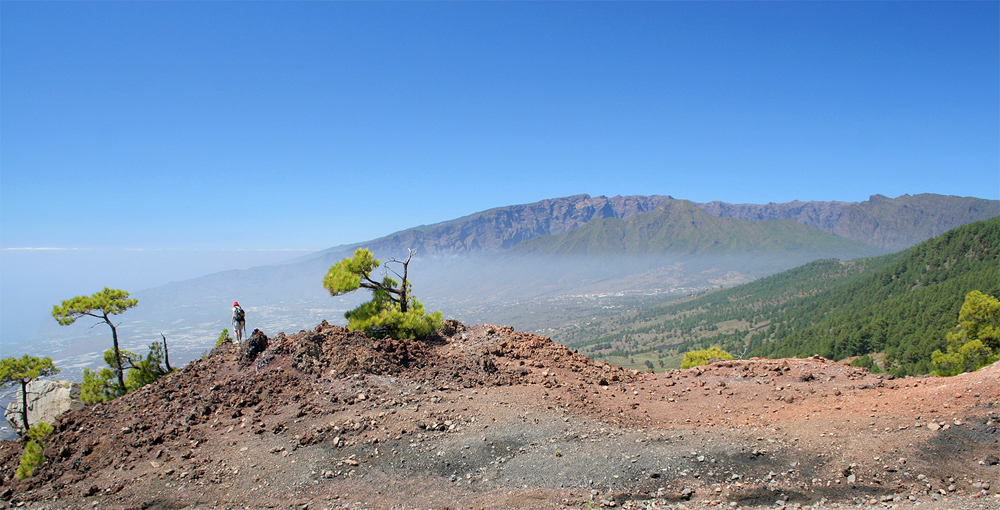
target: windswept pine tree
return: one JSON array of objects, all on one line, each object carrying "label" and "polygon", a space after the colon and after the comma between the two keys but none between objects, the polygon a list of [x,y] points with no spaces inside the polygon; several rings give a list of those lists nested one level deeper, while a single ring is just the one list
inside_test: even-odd
[{"label": "windswept pine tree", "polygon": [[[380,282],[372,278],[372,272],[382,264],[368,249],[358,248],[352,257],[346,258],[331,267],[323,281],[324,286],[333,297],[364,288],[372,291],[372,299],[345,313],[350,329],[363,331],[371,337],[420,338],[430,334],[442,325],[442,312],[426,314],[422,303],[412,296],[408,274],[409,264],[412,259],[413,250],[405,260],[389,259],[387,263],[399,264],[402,270],[401,274],[383,265],[386,273]],[[390,271],[402,280],[400,282],[388,275]]]}]

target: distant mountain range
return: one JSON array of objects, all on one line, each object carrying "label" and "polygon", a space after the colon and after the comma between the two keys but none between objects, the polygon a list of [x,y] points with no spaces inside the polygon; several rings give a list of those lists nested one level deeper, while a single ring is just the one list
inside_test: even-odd
[{"label": "distant mountain range", "polygon": [[352,252],[355,247],[365,246],[377,253],[389,255],[403,255],[408,248],[415,249],[420,256],[469,255],[498,252],[509,249],[527,240],[540,236],[559,235],[577,228],[595,219],[615,218],[624,219],[653,210],[671,197],[658,195],[646,196],[609,197],[581,194],[567,197],[548,199],[533,203],[494,208],[437,224],[418,226],[369,241],[330,248],[320,253],[333,253]]},{"label": "distant mountain range", "polygon": [[[674,199],[667,195],[598,197],[581,194],[526,204],[495,208],[437,224],[414,227],[366,242],[338,246],[323,251],[319,255],[348,253],[363,245],[384,256],[401,256],[411,247],[421,256],[468,255],[506,251],[534,238],[545,236],[564,236],[562,240],[542,242],[547,246],[561,245],[567,250],[579,252],[580,248],[567,248],[565,242],[579,244],[583,237],[616,235],[607,229],[619,230],[614,221],[596,223],[586,235],[569,236],[565,234],[598,220],[617,220],[621,222],[650,213],[669,201],[671,210],[694,217],[691,209],[680,207],[681,201],[695,205],[710,216],[754,221],[789,220],[890,252],[906,248],[961,225],[1000,216],[1000,201],[931,194],[903,195],[894,199],[875,194],[863,202],[819,201],[758,204],[731,204],[723,202],[696,203]],[[712,227],[721,245],[746,243],[728,237],[750,235],[749,227],[736,227],[732,224],[714,223]],[[644,238],[651,235],[662,242],[667,241],[667,232],[650,230],[658,221],[634,220],[632,224],[646,223],[646,230],[629,234]],[[534,248],[520,248],[526,252],[559,251],[539,246]],[[676,221],[667,221],[676,233],[691,234],[691,230],[677,231]],[[769,228],[761,227],[755,235],[767,236]],[[670,251],[649,245],[644,251]],[[703,217],[699,217],[702,228],[712,224]],[[694,234],[706,240],[708,233]],[[783,235],[789,235],[789,227],[785,227]],[[744,233],[736,233],[732,228],[741,229]],[[601,243],[590,239],[587,244]]]},{"label": "distant mountain range", "polygon": [[[248,311],[248,327],[273,333],[311,328],[324,319],[343,324],[343,313],[367,297],[364,292],[333,298],[321,286],[322,278],[330,266],[360,247],[368,247],[381,259],[403,256],[408,248],[418,250],[410,269],[415,295],[431,309],[462,321],[499,323],[545,333],[577,319],[585,321],[599,299],[603,306],[619,306],[622,299],[659,299],[743,283],[818,259],[862,257],[887,252],[890,246],[915,243],[956,226],[1000,214],[1000,201],[933,195],[904,196],[894,199],[877,196],[866,202],[797,202],[759,206],[717,203],[697,204],[663,195],[616,197],[578,195],[491,209],[441,223],[419,226],[368,241],[338,246],[282,264],[222,272],[132,293],[141,304],[122,317],[126,348],[141,350],[163,332],[171,339],[171,357],[198,356],[228,324],[230,303],[238,299]],[[88,346],[93,332],[66,328],[48,333],[65,355],[72,353],[78,368],[100,359],[100,350]]]},{"label": "distant mountain range", "polygon": [[730,204],[722,202],[711,202],[697,205],[714,216],[756,220],[770,220],[791,219],[826,232],[891,251],[904,249],[936,236],[961,225],[1000,216],[1000,201],[932,194],[903,195],[894,199],[877,194],[862,202],[819,201],[757,204]]},{"label": "distant mountain range", "polygon": [[559,235],[536,236],[510,249],[511,253],[542,255],[616,255],[680,254],[685,255],[705,254],[722,255],[785,254],[790,252],[811,253],[820,257],[851,258],[881,254],[883,250],[849,239],[826,233],[816,228],[787,219],[760,221],[712,216],[688,201],[667,199],[653,210],[634,214],[624,219],[617,217],[595,219],[577,228]]}]

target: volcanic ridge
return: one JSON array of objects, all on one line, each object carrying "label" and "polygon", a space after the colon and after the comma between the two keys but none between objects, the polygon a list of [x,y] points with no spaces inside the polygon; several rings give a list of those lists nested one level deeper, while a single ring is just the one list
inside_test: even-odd
[{"label": "volcanic ridge", "polygon": [[8,507],[165,509],[290,508],[422,509],[427,508],[859,508],[1000,508],[1000,433],[1000,364],[952,378],[892,378],[822,358],[719,361],[703,367],[659,373],[633,371],[587,358],[544,337],[489,325],[466,326],[449,320],[443,333],[427,341],[375,339],[324,322],[312,330],[269,338],[257,330],[243,346],[224,344],[175,373],[116,400],[63,415],[44,449],[48,460],[23,482],[13,479],[23,444],[11,441],[0,444],[0,501]]}]

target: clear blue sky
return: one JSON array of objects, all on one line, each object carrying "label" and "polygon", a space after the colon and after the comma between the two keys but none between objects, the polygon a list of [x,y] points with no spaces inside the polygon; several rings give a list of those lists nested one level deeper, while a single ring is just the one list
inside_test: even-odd
[{"label": "clear blue sky", "polygon": [[483,209],[573,194],[666,194],[699,201],[865,200],[871,194],[937,193],[1000,199],[1000,51],[998,2],[662,2],[610,3],[128,2],[3,2],[0,8],[0,256],[5,258],[1,284],[6,287],[23,248],[127,249],[223,252],[235,265],[302,252],[234,252],[234,250],[309,250],[369,239],[416,225],[440,222]]},{"label": "clear blue sky", "polygon": [[198,2],[2,3],[2,247],[55,246],[321,248],[370,238],[415,225],[442,221],[483,209],[571,194],[663,194],[703,201],[865,200],[870,194],[939,193],[997,198],[1000,193],[998,2],[654,3],[452,3]]}]

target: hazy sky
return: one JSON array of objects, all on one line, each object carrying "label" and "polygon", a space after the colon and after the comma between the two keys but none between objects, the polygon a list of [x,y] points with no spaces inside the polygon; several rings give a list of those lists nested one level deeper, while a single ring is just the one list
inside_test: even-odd
[{"label": "hazy sky", "polygon": [[[135,289],[203,272],[270,261],[496,207],[573,194],[669,194],[678,198],[759,203],[796,200],[865,200],[872,194],[937,193],[1000,199],[1000,15],[998,2],[640,2],[632,3],[102,2],[4,2],[0,3],[0,302],[7,324],[17,296],[44,283],[31,270],[55,282],[87,280],[76,293],[95,292],[107,281],[125,281]],[[74,249],[56,255],[24,248]]]}]

